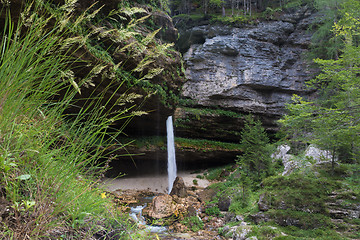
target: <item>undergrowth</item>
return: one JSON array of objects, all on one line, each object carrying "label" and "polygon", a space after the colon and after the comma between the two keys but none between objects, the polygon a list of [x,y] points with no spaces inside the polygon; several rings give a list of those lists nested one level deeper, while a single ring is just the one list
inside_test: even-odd
[{"label": "undergrowth", "polygon": [[[133,114],[126,109],[114,113],[111,106],[107,106],[108,102],[101,101],[104,93],[85,99],[86,104],[81,107],[74,97],[91,78],[75,80],[71,68],[71,62],[77,62],[67,51],[66,42],[71,35],[67,28],[63,28],[58,18],[48,13],[40,14],[45,10],[35,2],[26,8],[22,17],[15,26],[8,11],[1,38],[0,75],[0,202],[1,213],[0,239],[89,239],[93,237],[123,239],[137,239],[136,225],[128,221],[128,217],[117,211],[111,198],[106,196],[98,186],[100,177],[106,169],[98,165],[98,158],[112,158],[105,154],[110,139],[116,138],[120,131],[114,133],[109,126],[115,121]],[[113,89],[113,98],[119,91],[121,84],[113,85],[109,83],[108,87]],[[71,114],[64,113],[68,106],[77,106],[78,112]],[[131,99],[131,95],[124,94],[115,101],[119,103]]]}]

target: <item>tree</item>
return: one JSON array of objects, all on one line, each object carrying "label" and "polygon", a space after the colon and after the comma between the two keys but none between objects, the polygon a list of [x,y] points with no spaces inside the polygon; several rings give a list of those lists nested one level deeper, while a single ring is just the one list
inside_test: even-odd
[{"label": "tree", "polygon": [[313,101],[306,100],[297,96],[293,96],[293,102],[287,106],[288,112],[290,112],[279,121],[290,135],[301,136],[303,141],[317,144],[317,145],[333,152],[333,167],[336,154],[342,161],[353,162],[357,162],[360,158],[360,49],[359,45],[360,25],[360,2],[353,0],[346,0],[341,6],[340,12],[341,18],[333,25],[333,29],[335,36],[343,41],[343,47],[339,50],[340,56],[336,59],[327,60],[321,59],[314,59],[322,71],[319,75],[308,83],[309,87],[317,89],[317,99]]},{"label": "tree", "polygon": [[255,119],[250,115],[246,117],[243,131],[241,133],[241,141],[240,143],[243,154],[237,157],[237,162],[240,166],[243,174],[250,177],[253,180],[257,182],[261,181],[263,177],[269,175],[271,167],[271,151],[269,147],[269,139],[260,121]]}]

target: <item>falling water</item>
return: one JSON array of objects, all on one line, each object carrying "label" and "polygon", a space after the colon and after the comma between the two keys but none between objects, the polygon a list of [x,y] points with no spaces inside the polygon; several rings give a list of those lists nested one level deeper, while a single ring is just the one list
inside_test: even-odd
[{"label": "falling water", "polygon": [[171,191],[172,190],[173,184],[177,174],[177,170],[176,163],[175,155],[174,136],[173,127],[172,116],[169,116],[166,122],[167,132],[167,139],[168,159],[168,183],[169,189],[168,187],[168,191],[169,195]]}]

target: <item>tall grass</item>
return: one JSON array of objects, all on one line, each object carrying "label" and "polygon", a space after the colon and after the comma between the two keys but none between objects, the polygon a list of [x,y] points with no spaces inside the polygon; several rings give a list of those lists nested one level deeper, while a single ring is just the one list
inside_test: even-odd
[{"label": "tall grass", "polygon": [[[110,140],[115,139],[120,132],[110,131],[110,126],[114,121],[131,115],[127,109],[113,113],[112,107],[104,107],[111,102],[104,102],[101,94],[87,99],[87,104],[79,109],[78,113],[70,115],[64,114],[67,107],[76,104],[74,97],[80,90],[86,79],[75,80],[72,76],[69,66],[74,59],[63,48],[68,34],[52,16],[38,14],[41,9],[35,9],[30,15],[23,14],[15,27],[8,12],[3,30],[0,50],[0,205],[7,211],[1,213],[0,239],[37,239],[42,238],[65,239],[69,238],[82,239],[90,239],[95,232],[121,239],[133,238],[130,232],[133,226],[113,210],[111,199],[103,195],[97,184],[95,173],[99,174],[104,170],[97,162],[100,157],[109,152]],[[120,85],[112,86],[110,82],[108,88],[113,88],[113,95],[109,99],[119,95]],[[124,94],[120,102],[133,97]],[[62,92],[61,100],[55,101]],[[33,4],[28,9],[37,7]]]}]

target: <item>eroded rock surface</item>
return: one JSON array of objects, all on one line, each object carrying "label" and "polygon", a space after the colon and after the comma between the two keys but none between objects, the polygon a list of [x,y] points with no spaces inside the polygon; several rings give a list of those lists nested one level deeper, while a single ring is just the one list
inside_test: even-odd
[{"label": "eroded rock surface", "polygon": [[[190,43],[197,43],[190,45],[184,56],[186,64],[186,76],[189,80],[184,84],[182,93],[183,97],[192,100],[194,108],[213,108],[214,106],[239,113],[250,113],[260,116],[268,130],[276,130],[277,126],[274,121],[284,113],[284,104],[288,102],[294,93],[301,95],[311,94],[305,89],[304,82],[312,78],[316,70],[309,70],[308,65],[303,57],[310,42],[311,35],[306,30],[313,19],[311,9],[303,8],[282,18],[282,20],[260,23],[256,26],[252,25],[233,27],[204,25],[194,27],[187,31],[193,33],[189,36],[195,36],[195,40],[188,39]],[[196,120],[190,119],[186,124],[192,132],[201,131],[200,128],[194,128]],[[210,118],[221,127],[221,114]],[[241,129],[241,124],[234,120],[233,129]],[[189,133],[185,128],[176,130],[180,135]],[[226,140],[232,140],[229,132]],[[198,40],[203,38],[203,44]],[[235,140],[239,136],[233,136]],[[208,127],[202,125],[203,129]]]}]

